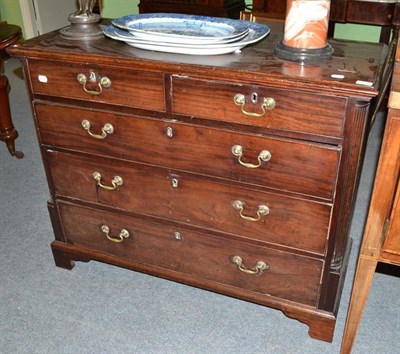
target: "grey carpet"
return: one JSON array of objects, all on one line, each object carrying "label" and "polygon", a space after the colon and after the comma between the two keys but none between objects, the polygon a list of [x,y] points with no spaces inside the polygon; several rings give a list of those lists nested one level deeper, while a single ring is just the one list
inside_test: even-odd
[{"label": "grey carpet", "polygon": [[[339,353],[360,239],[365,219],[379,146],[383,118],[379,119],[371,133],[351,231],[354,241],[333,343],[328,343],[309,338],[306,325],[286,317],[279,311],[150,276],[96,262],[78,263],[72,272],[55,267],[49,245],[53,239],[46,203],[49,196],[33,125],[25,85],[18,60],[8,59],[4,65],[11,84],[10,96],[14,123],[20,134],[17,147],[25,152],[24,160],[17,160],[7,154],[4,143],[0,144],[0,353],[217,353],[303,353]],[[372,288],[356,341],[354,353],[385,354],[400,353],[399,339],[400,327],[400,296],[399,277],[376,273]]]}]

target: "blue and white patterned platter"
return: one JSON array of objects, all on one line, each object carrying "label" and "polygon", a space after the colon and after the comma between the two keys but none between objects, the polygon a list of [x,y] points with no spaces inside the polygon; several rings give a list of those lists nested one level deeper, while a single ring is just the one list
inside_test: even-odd
[{"label": "blue and white patterned platter", "polygon": [[203,43],[214,43],[222,40],[233,39],[245,34],[248,30],[247,26],[240,21],[230,19],[204,16],[167,13],[154,13],[150,14],[130,15],[112,20],[112,25],[129,31],[136,36],[147,40],[162,41],[172,43],[186,43],[190,44]]},{"label": "blue and white patterned platter", "polygon": [[114,27],[116,29],[115,34],[118,36],[127,40],[135,40],[149,42],[156,44],[160,44],[164,45],[167,43],[173,46],[187,46],[191,47],[196,46],[203,46],[205,45],[218,46],[229,43],[236,42],[246,37],[249,33],[249,29],[242,34],[234,38],[228,38],[223,40],[197,43],[193,43],[192,41],[188,43],[179,41],[177,42],[173,42],[165,41],[163,37],[158,37],[154,40],[145,38],[142,38],[142,36],[138,36],[132,32],[122,29]]},{"label": "blue and white patterned platter", "polygon": [[235,42],[223,43],[198,44],[176,43],[167,43],[163,41],[152,41],[143,39],[133,35],[128,31],[112,26],[108,26],[103,29],[103,32],[106,36],[119,41],[122,41],[134,47],[147,50],[148,50],[181,54],[198,55],[217,55],[238,52],[244,47],[257,42],[264,38],[269,34],[270,30],[268,26],[246,21],[241,21],[249,30],[247,35],[243,38]]}]

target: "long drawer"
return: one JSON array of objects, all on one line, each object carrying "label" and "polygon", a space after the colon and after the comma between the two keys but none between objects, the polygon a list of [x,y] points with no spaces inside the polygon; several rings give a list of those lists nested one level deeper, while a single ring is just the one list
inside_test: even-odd
[{"label": "long drawer", "polygon": [[[338,138],[343,137],[344,127],[344,122],[347,100],[343,98],[323,95],[311,94],[279,89],[255,86],[230,84],[173,76],[173,113],[203,118],[268,128],[275,130],[287,131]],[[271,101],[266,105],[270,108],[264,108],[265,115],[262,106],[265,99],[273,99],[275,103],[271,105]],[[249,116],[255,114],[261,116]]]},{"label": "long drawer", "polygon": [[164,88],[164,75],[156,73],[148,73],[125,70],[118,70],[114,68],[99,68],[94,65],[73,65],[65,63],[61,65],[57,63],[37,61],[31,61],[29,65],[32,89],[34,94],[40,94],[58,97],[70,98],[83,100],[157,111],[166,111]]},{"label": "long drawer", "polygon": [[[331,205],[272,193],[268,193],[211,181],[188,173],[178,173],[165,169],[141,164],[120,162],[109,159],[78,156],[49,150],[47,155],[56,195],[79,199],[125,210],[172,220],[191,225],[236,235],[244,238],[274,243],[320,254],[324,254],[327,242],[331,211]],[[115,190],[106,190],[98,184],[111,188]]]},{"label": "long drawer", "polygon": [[[257,247],[241,242],[224,239],[161,224],[93,209],[58,202],[59,209],[67,242],[78,246],[116,256],[136,262],[164,268],[175,272],[182,273],[254,292],[315,306],[319,291],[323,261],[263,247]],[[250,274],[239,270],[240,259],[242,262],[241,268],[254,273]]]},{"label": "long drawer", "polygon": [[[154,120],[70,107],[35,103],[35,109],[42,143],[67,149],[121,158],[220,177],[275,189],[316,196],[329,200],[333,198],[341,152],[339,148],[320,144],[252,135],[173,122]],[[90,124],[89,133],[101,135],[103,126],[110,124],[114,130],[103,139],[94,139],[82,125],[83,120]],[[263,152],[269,152],[266,160],[261,159]]]}]

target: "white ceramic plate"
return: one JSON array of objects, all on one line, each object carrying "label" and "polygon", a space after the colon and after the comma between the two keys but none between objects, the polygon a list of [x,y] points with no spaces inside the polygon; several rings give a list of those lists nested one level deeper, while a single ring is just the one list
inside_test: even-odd
[{"label": "white ceramic plate", "polygon": [[136,35],[124,29],[116,28],[115,35],[123,39],[124,40],[141,42],[145,42],[146,44],[150,43],[158,45],[166,45],[167,43],[171,46],[187,47],[200,46],[219,46],[229,43],[236,42],[246,37],[249,33],[249,29],[239,36],[234,38],[231,38],[215,42],[188,43],[184,42],[172,42],[164,41],[164,37],[159,37],[155,40],[147,39],[140,36],[136,36]]},{"label": "white ceramic plate", "polygon": [[196,45],[181,44],[175,43],[156,42],[140,39],[128,32],[112,26],[105,27],[103,31],[106,36],[119,41],[122,41],[134,47],[147,50],[182,54],[197,55],[216,55],[237,52],[244,47],[248,45],[259,41],[269,34],[270,31],[268,26],[246,21],[242,21],[247,27],[249,31],[247,36],[237,42],[217,44],[219,43]]},{"label": "white ceramic plate", "polygon": [[192,15],[177,14],[157,13],[150,14],[130,15],[115,19],[111,22],[115,26],[129,31],[136,36],[147,40],[168,42],[171,43],[184,43],[191,44],[212,43],[235,38],[245,34],[249,30],[242,21],[222,18]]}]

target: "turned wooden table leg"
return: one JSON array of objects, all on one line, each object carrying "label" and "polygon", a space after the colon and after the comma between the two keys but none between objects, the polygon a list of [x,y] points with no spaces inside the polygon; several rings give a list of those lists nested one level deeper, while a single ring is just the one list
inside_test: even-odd
[{"label": "turned wooden table leg", "polygon": [[8,93],[8,78],[4,75],[0,74],[0,140],[5,142],[8,149],[11,155],[21,159],[25,155],[21,152],[15,150],[15,140],[18,136],[18,133],[15,129],[12,123],[10,107]]}]

